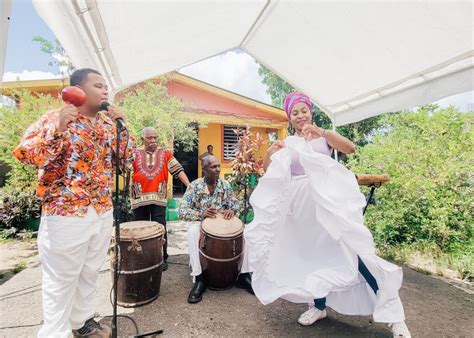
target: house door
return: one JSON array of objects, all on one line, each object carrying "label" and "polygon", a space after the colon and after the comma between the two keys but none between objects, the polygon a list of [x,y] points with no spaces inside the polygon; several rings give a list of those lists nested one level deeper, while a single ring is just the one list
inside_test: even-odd
[{"label": "house door", "polygon": [[[180,162],[183,167],[185,172],[188,177],[190,182],[198,178],[198,149],[196,144],[192,150],[185,151],[182,145],[177,142],[174,146],[174,157]],[[184,185],[177,177],[173,177],[173,197],[181,197],[184,193],[186,191],[186,187]]]}]

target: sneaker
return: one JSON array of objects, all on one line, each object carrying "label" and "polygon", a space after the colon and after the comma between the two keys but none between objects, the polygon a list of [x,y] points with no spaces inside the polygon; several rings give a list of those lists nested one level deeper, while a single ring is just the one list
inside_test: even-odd
[{"label": "sneaker", "polygon": [[92,318],[88,319],[80,329],[76,330],[72,330],[73,336],[75,338],[83,337],[94,338],[109,338],[111,335],[111,328],[108,326],[97,322]]},{"label": "sneaker", "polygon": [[314,305],[310,305],[308,310],[301,315],[298,320],[299,325],[308,326],[314,324],[317,320],[323,319],[327,317],[327,313],[326,310],[321,310],[317,309]]},{"label": "sneaker", "polygon": [[400,337],[407,338],[411,338],[411,335],[409,331],[407,326],[404,321],[402,322],[393,323],[389,324],[389,328],[390,327],[392,331],[393,337]]}]

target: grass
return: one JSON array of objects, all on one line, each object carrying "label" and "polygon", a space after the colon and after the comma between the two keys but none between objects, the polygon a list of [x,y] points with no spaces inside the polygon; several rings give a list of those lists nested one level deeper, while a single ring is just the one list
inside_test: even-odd
[{"label": "grass", "polygon": [[23,230],[19,231],[15,228],[11,228],[7,229],[0,229],[0,244],[3,243],[8,243],[13,242],[17,240],[27,240],[31,239],[35,236],[34,235],[33,231],[29,230]]},{"label": "grass", "polygon": [[469,252],[457,253],[445,253],[435,246],[424,246],[418,245],[415,247],[407,245],[397,245],[395,246],[387,246],[379,247],[379,255],[386,259],[407,265],[421,272],[434,275],[443,276],[448,278],[461,280],[467,282],[474,282],[474,259],[473,254]]},{"label": "grass", "polygon": [[11,243],[17,241],[17,239],[10,237],[7,238],[0,236],[0,244],[9,243]]},{"label": "grass", "polygon": [[9,242],[15,240],[14,236],[17,230],[14,228],[10,228],[8,229],[0,229],[0,243],[4,243]]},{"label": "grass", "polygon": [[25,261],[21,260],[23,261],[18,262],[12,270],[10,270],[14,273],[12,274],[16,274],[20,272],[25,269],[26,269],[27,266]]}]

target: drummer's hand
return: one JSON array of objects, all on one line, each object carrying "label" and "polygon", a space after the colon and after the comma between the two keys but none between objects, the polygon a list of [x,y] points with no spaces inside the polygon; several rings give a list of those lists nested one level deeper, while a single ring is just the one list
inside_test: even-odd
[{"label": "drummer's hand", "polygon": [[224,219],[229,220],[233,217],[234,217],[235,214],[233,210],[226,209],[223,211],[223,215]]},{"label": "drummer's hand", "polygon": [[212,207],[208,207],[204,212],[204,218],[215,218],[217,214],[217,209],[215,207],[211,206]]}]

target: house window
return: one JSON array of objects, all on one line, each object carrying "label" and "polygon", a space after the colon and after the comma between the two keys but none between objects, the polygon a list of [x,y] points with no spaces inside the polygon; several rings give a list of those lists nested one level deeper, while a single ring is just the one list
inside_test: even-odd
[{"label": "house window", "polygon": [[273,142],[277,140],[278,139],[278,135],[277,132],[270,132],[272,133],[268,133],[268,137],[270,142]]},{"label": "house window", "polygon": [[233,131],[243,129],[236,126],[232,126],[224,125],[223,156],[223,160],[226,161],[231,161],[235,159],[235,152],[238,140],[238,135]]}]

